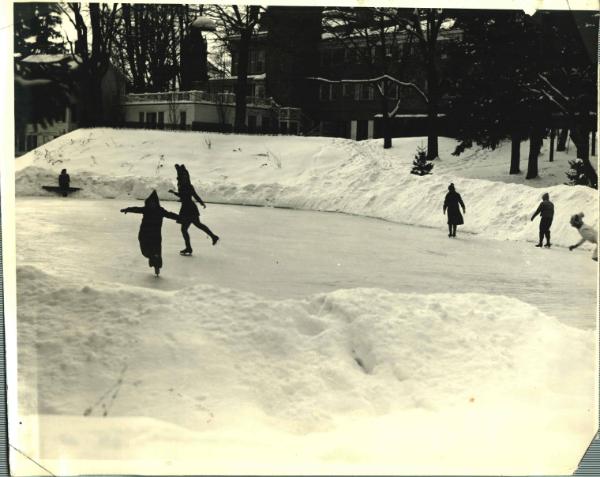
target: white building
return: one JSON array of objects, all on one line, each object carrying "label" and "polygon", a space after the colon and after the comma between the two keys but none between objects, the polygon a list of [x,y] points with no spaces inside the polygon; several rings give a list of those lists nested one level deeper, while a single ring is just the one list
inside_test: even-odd
[{"label": "white building", "polygon": [[[171,92],[127,94],[123,106],[125,121],[128,126],[134,126],[163,129],[209,130],[227,132],[233,130],[235,115],[235,95],[231,93],[210,93],[203,91],[175,91]],[[280,114],[286,118],[290,116],[288,109],[294,108],[282,108],[270,99],[251,96],[247,97],[246,116],[245,123],[249,133],[270,133],[277,132],[280,127]]]}]

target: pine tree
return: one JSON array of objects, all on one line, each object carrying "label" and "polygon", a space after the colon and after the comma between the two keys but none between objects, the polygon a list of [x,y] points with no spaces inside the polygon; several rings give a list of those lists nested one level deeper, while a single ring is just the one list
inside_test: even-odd
[{"label": "pine tree", "polygon": [[48,54],[61,53],[65,51],[61,35],[58,29],[61,23],[60,9],[57,3],[14,3],[14,50],[16,57],[21,59],[32,54]]},{"label": "pine tree", "polygon": [[422,176],[430,174],[433,168],[434,164],[430,162],[427,158],[427,150],[423,147],[417,147],[417,153],[413,162],[413,167],[410,173],[417,175]]},{"label": "pine tree", "polygon": [[593,187],[590,183],[590,181],[586,173],[586,169],[584,163],[581,159],[569,160],[570,169],[565,173],[568,179],[567,185],[583,185]]}]

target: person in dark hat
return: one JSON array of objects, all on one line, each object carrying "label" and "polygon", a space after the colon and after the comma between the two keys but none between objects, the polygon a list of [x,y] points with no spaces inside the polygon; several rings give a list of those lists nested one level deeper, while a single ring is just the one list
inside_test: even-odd
[{"label": "person in dark hat", "polygon": [[456,237],[457,226],[464,224],[463,216],[460,211],[459,204],[462,208],[464,213],[466,213],[466,208],[459,193],[455,191],[455,187],[453,183],[451,183],[448,188],[448,192],[445,197],[443,208],[443,214],[447,211],[448,227],[449,232],[448,237]]},{"label": "person in dark hat", "polygon": [[157,193],[154,189],[153,192],[146,198],[144,207],[130,207],[121,209],[121,213],[134,213],[143,214],[143,216],[138,235],[141,253],[144,257],[148,258],[150,267],[154,267],[155,273],[158,277],[162,263],[162,240],[161,231],[163,218],[178,220],[179,216],[161,207]]},{"label": "person in dark hat", "polygon": [[66,169],[62,169],[61,173],[58,178],[58,183],[59,187],[63,194],[63,196],[66,196],[69,190],[70,184],[70,177]]},{"label": "person in dark hat", "polygon": [[179,252],[183,255],[192,255],[192,249],[188,230],[192,224],[207,234],[211,239],[214,246],[220,237],[213,233],[208,226],[200,222],[200,213],[193,199],[200,203],[203,208],[207,207],[195,190],[190,180],[189,174],[185,166],[176,164],[178,191],[169,190],[169,192],[179,197],[181,204],[178,221],[181,225],[181,231],[185,244],[185,249]]},{"label": "person in dark hat", "polygon": [[544,193],[542,197],[542,201],[531,218],[532,222],[539,213],[541,217],[539,228],[539,241],[536,247],[542,247],[544,236],[546,239],[546,243],[545,247],[551,247],[550,238],[550,228],[552,224],[554,213],[554,204],[549,199],[549,193]]}]

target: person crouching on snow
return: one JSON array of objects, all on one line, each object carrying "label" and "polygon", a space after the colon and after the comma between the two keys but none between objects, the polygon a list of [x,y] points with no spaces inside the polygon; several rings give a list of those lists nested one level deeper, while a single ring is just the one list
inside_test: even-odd
[{"label": "person crouching on snow", "polygon": [[549,193],[544,193],[542,197],[542,201],[531,218],[532,222],[539,213],[541,217],[539,228],[539,241],[536,247],[542,247],[544,236],[546,239],[546,243],[545,247],[549,248],[551,246],[550,239],[550,228],[553,220],[554,212],[554,204],[549,199]]},{"label": "person crouching on snow", "polygon": [[447,209],[447,220],[449,232],[448,237],[456,237],[456,230],[458,225],[462,225],[464,222],[463,218],[460,212],[459,203],[461,207],[462,205],[463,213],[466,213],[466,209],[461,197],[460,194],[455,191],[455,187],[453,183],[451,183],[448,188],[449,191],[445,197],[443,208],[443,213],[445,214]]},{"label": "person crouching on snow", "polygon": [[162,208],[155,190],[146,198],[144,207],[130,207],[121,209],[121,213],[136,213],[143,214],[143,216],[138,235],[139,242],[142,255],[149,259],[149,266],[154,267],[155,273],[158,277],[162,263],[161,248],[162,242],[161,231],[163,218],[168,218],[176,221],[180,218],[178,215]]},{"label": "person crouching on snow", "polygon": [[577,228],[582,238],[578,243],[569,247],[570,251],[578,247],[587,241],[596,244],[596,246],[592,255],[592,260],[598,261],[598,251],[597,234],[596,230],[592,227],[583,223],[584,213],[579,213],[581,214],[576,214],[571,217],[570,223],[573,227]]}]

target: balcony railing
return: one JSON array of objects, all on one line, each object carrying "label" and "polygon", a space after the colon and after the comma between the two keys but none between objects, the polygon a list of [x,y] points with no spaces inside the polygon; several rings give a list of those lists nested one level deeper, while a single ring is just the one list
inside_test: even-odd
[{"label": "balcony railing", "polygon": [[[224,93],[211,93],[203,91],[176,91],[172,92],[146,93],[132,93],[125,96],[125,103],[169,102],[169,103],[186,102],[206,102],[218,104],[235,104],[235,94],[226,92]],[[252,96],[247,96],[246,101],[247,105],[265,107],[272,107],[276,106],[272,99]]]},{"label": "balcony railing", "polygon": [[211,100],[209,92],[193,90],[191,91],[179,91],[150,93],[133,93],[126,95],[125,100],[126,103],[146,102],[192,102],[209,101]]}]

